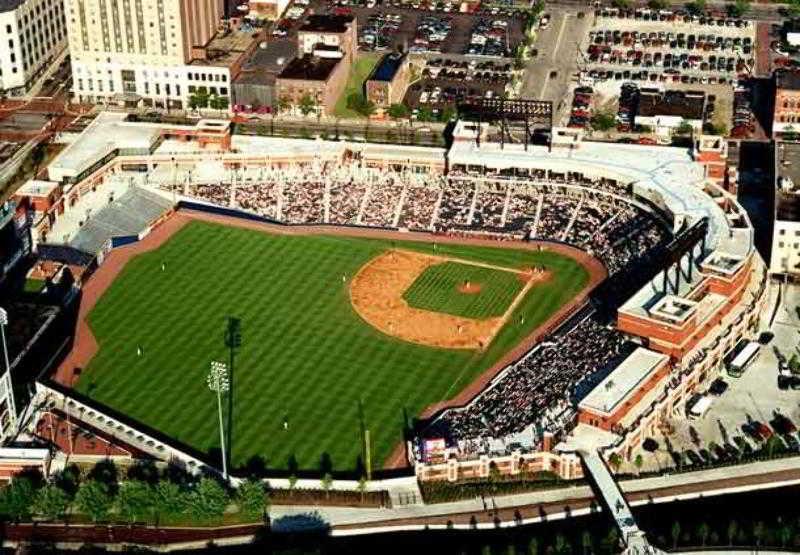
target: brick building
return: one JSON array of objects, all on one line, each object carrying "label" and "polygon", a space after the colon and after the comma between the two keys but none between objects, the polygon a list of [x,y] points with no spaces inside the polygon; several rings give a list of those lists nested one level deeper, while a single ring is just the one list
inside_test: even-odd
[{"label": "brick building", "polygon": [[775,73],[775,83],[776,87],[772,131],[773,138],[780,138],[785,136],[789,133],[797,134],[800,130],[800,72],[786,70]]},{"label": "brick building", "polygon": [[397,53],[389,53],[383,57],[365,83],[365,98],[374,103],[377,108],[381,109],[402,101],[409,83],[410,71],[410,64],[407,56]]},{"label": "brick building", "polygon": [[357,46],[356,20],[351,16],[311,15],[298,31],[298,50],[297,57],[287,64],[275,81],[276,103],[286,102],[295,107],[300,105],[304,97],[311,97],[317,109],[327,114],[331,114],[339,97],[345,86],[354,60]]}]

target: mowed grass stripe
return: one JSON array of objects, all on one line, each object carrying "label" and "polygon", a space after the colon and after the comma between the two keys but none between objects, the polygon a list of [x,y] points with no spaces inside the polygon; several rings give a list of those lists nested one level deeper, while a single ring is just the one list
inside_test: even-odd
[{"label": "mowed grass stripe", "polygon": [[[435,254],[515,268],[544,266],[554,274],[550,282],[536,286],[515,310],[514,317],[484,353],[433,349],[396,340],[365,324],[352,310],[342,275],[349,277],[372,258],[392,247],[432,252],[432,245],[337,236],[280,236],[193,221],[159,249],[132,259],[88,317],[101,348],[78,382],[78,390],[202,451],[218,448],[215,398],[205,381],[210,361],[229,358],[222,339],[227,315],[241,318],[243,343],[236,359],[233,379],[232,456],[234,465],[243,465],[251,456],[262,456],[270,467],[285,468],[292,456],[302,468],[317,469],[321,455],[328,453],[336,469],[353,469],[360,453],[358,407],[360,401],[373,442],[374,466],[379,466],[402,437],[403,414],[416,415],[427,405],[455,394],[583,287],[589,274],[575,261],[553,253],[456,245],[438,245]],[[283,430],[284,415],[288,416],[289,430]],[[140,344],[144,354],[139,358],[135,351]]]},{"label": "mowed grass stripe", "polygon": [[[411,307],[475,319],[485,319],[503,315],[523,287],[519,275],[512,272],[455,262],[448,261],[427,267],[404,293],[403,297]],[[459,291],[459,288],[467,284],[481,289],[472,293]]]}]

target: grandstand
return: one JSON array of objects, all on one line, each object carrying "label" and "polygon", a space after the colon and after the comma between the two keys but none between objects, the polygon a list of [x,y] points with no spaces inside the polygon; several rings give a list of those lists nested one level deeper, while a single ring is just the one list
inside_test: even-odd
[{"label": "grandstand", "polygon": [[108,181],[108,186],[87,195],[83,198],[80,206],[60,219],[49,235],[55,240],[62,238],[65,244],[74,249],[93,255],[99,252],[114,238],[137,236],[147,229],[149,225],[172,207],[172,202],[167,198],[133,185],[131,180],[120,178],[113,178]]}]

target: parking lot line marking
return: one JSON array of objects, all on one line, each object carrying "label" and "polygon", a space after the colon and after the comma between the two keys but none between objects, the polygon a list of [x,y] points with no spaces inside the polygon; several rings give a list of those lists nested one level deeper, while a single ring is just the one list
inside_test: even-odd
[{"label": "parking lot line marking", "polygon": [[542,88],[538,97],[540,100],[544,100],[544,94],[547,88],[549,81],[550,77],[549,76],[549,72],[546,72],[545,77]]},{"label": "parking lot line marking", "polygon": [[552,60],[555,61],[557,53],[558,53],[563,35],[566,25],[567,21],[571,14],[564,14],[554,46]]}]

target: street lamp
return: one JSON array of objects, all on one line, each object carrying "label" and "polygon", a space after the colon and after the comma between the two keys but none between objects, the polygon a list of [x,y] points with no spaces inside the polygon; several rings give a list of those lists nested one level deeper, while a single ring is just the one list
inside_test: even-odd
[{"label": "street lamp", "polygon": [[210,371],[207,377],[208,388],[217,393],[219,420],[220,442],[222,457],[223,476],[226,481],[228,480],[227,466],[225,446],[223,418],[221,397],[222,393],[228,391],[230,386],[227,370],[227,365],[223,362],[213,360],[210,364]]},{"label": "street lamp", "polygon": [[8,324],[8,313],[4,308],[0,308],[0,337],[2,337],[2,343],[5,366],[5,373],[2,380],[5,387],[9,413],[10,417],[9,422],[12,427],[16,427],[16,420],[17,416],[14,397],[13,388],[10,371],[10,365],[5,334],[5,329]]}]

